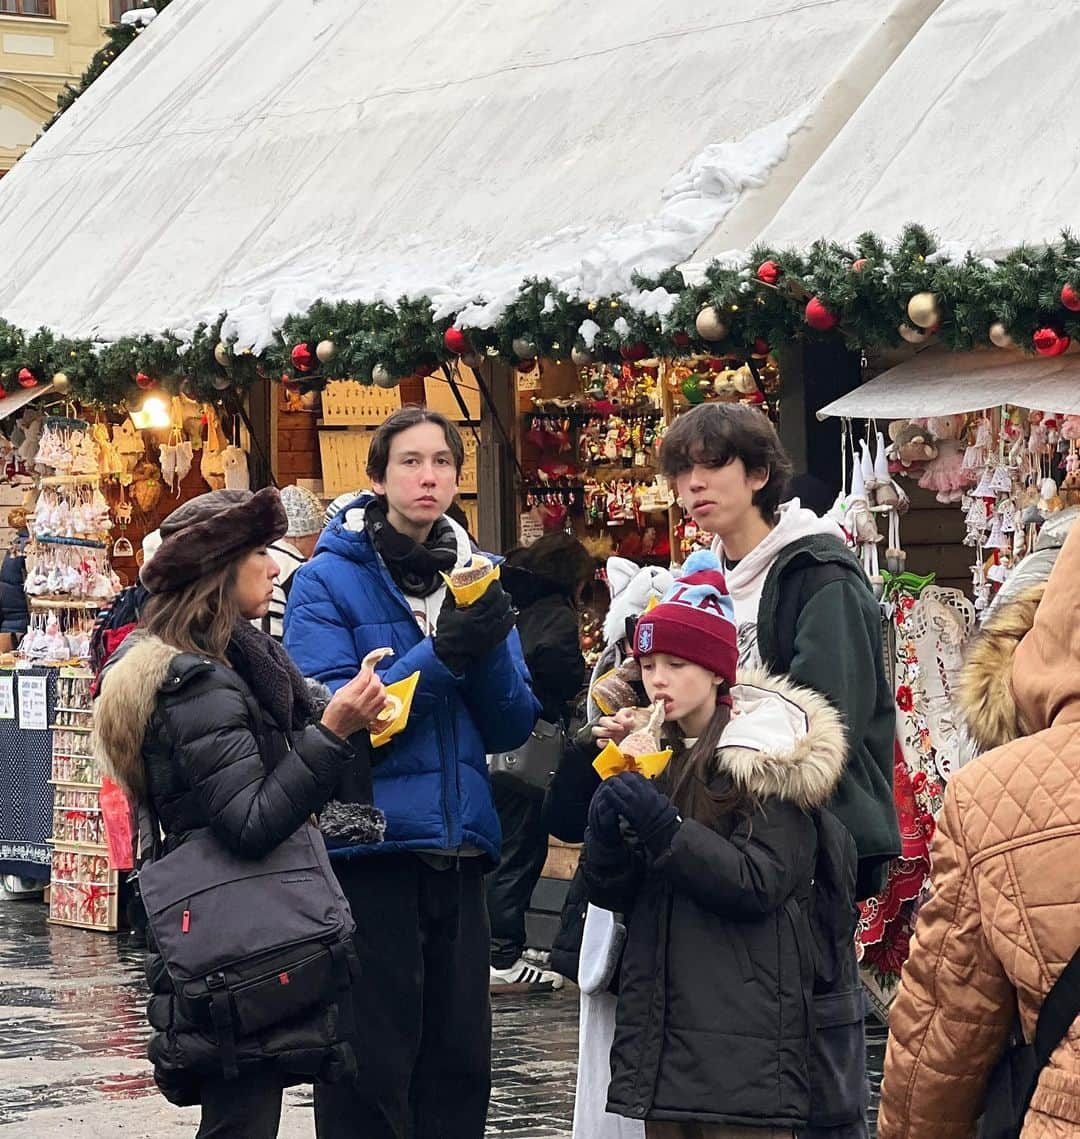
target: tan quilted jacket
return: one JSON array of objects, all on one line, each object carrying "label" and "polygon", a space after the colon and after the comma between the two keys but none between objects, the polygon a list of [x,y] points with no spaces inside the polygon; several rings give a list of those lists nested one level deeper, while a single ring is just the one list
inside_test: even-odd
[{"label": "tan quilted jacket", "polygon": [[[971,657],[963,695],[966,715],[983,744],[1002,744],[957,772],[948,787],[932,850],[932,897],[921,911],[901,990],[892,1010],[878,1131],[879,1139],[966,1139],[975,1133],[990,1070],[1002,1052],[1018,1005],[1025,1035],[1030,1041],[1045,995],[1080,943],[1080,531],[1075,528],[1063,547],[1040,602],[1029,594],[1004,608]],[[1064,1139],[1080,1135],[1080,1020],[1044,1069],[1025,1123],[1022,1139]]]}]

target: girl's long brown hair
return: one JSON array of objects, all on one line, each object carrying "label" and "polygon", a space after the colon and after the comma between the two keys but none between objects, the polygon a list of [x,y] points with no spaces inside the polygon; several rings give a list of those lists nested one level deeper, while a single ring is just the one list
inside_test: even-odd
[{"label": "girl's long brown hair", "polygon": [[139,623],[147,633],[157,636],[168,645],[181,651],[205,655],[227,664],[226,650],[234,628],[242,618],[234,594],[239,562],[246,557],[245,553],[222,568],[176,591],[153,595],[145,605]]},{"label": "girl's long brown hair", "polygon": [[[731,718],[731,705],[726,700],[719,702],[706,728],[688,750],[677,730],[672,742],[674,752],[670,771],[671,787],[670,798],[681,815],[712,827],[724,816],[732,814],[752,814],[756,805],[754,797],[729,781],[719,777],[716,768],[716,754],[722,734]],[[726,683],[719,688],[718,697],[726,696],[728,688]]]}]

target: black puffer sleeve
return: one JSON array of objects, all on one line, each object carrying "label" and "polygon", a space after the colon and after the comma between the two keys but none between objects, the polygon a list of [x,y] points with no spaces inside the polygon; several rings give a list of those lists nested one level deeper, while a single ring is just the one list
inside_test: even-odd
[{"label": "black puffer sleeve", "polygon": [[205,809],[212,830],[228,848],[253,859],[268,853],[296,830],[308,816],[319,811],[329,799],[345,766],[357,761],[349,745],[317,725],[310,725],[296,736],[294,745],[269,772],[260,752],[249,695],[231,670],[187,655],[176,659],[164,683],[157,709],[173,755]]}]

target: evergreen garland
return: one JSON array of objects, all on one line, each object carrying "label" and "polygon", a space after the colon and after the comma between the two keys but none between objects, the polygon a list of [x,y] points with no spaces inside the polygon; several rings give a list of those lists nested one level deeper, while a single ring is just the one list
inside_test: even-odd
[{"label": "evergreen garland", "polygon": [[[822,241],[801,252],[756,247],[739,264],[709,264],[702,284],[687,287],[674,269],[656,278],[635,277],[630,295],[589,298],[566,295],[546,280],[528,279],[493,327],[464,329],[472,353],[516,360],[522,351],[557,360],[587,349],[594,359],[610,361],[705,352],[747,354],[803,340],[842,338],[855,350],[877,351],[901,343],[900,326],[908,322],[908,302],[917,292],[935,295],[942,319],[932,336],[953,351],[989,346],[988,329],[998,321],[1023,351],[1033,352],[1032,333],[1045,326],[1071,337],[1080,337],[1080,314],[1062,305],[1062,289],[1067,283],[1080,295],[1080,242],[1066,231],[1058,244],[1042,249],[1021,246],[996,262],[969,255],[956,262],[941,255],[931,233],[911,224],[891,249],[869,233],[848,248]],[[398,380],[452,358],[443,341],[452,319],[436,320],[427,298],[403,298],[396,304],[316,301],[307,312],[288,316],[270,348],[259,357],[229,349],[223,366],[217,357],[224,314],[211,325],[200,325],[189,344],[170,333],[125,338],[109,344],[60,338],[43,328],[30,335],[0,319],[0,385],[12,389],[21,368],[29,368],[41,382],[64,372],[75,399],[112,406],[140,395],[134,377],[140,372],[167,390],[212,400],[225,387],[244,387],[268,376],[311,389],[348,376],[367,383],[378,366]],[[705,342],[696,334],[695,319],[704,305],[714,306],[730,330],[722,343]],[[313,353],[324,340],[335,345],[331,358],[302,372],[294,368],[291,353],[301,343]],[[839,319],[834,331],[815,331],[806,322],[806,304],[814,297]],[[643,293],[661,302],[662,317],[643,312]],[[758,274],[765,262],[774,262],[775,272]]]}]

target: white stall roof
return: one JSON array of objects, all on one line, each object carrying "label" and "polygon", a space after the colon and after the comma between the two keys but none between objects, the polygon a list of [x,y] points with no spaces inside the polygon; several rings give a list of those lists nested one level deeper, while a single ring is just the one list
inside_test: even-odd
[{"label": "white stall roof", "polygon": [[936,416],[976,411],[1008,404],[1029,409],[1080,415],[1080,353],[1069,353],[1057,358],[1026,357],[1015,351],[992,350],[966,353],[953,353],[928,349],[818,410],[817,418],[884,419]]},{"label": "white stall roof", "polygon": [[944,0],[759,235],[774,246],[803,246],[822,236],[844,242],[869,229],[891,239],[907,222],[918,221],[935,230],[948,249],[995,254],[1021,243],[1054,241],[1064,225],[1076,224],[1080,187],[1080,143],[1059,115],[1076,89],[1076,58],[1080,43],[1080,6],[1073,0]]},{"label": "white stall roof", "polygon": [[546,277],[588,295],[629,288],[631,271],[656,272],[690,256],[744,192],[768,176],[829,78],[882,20],[883,0],[665,0],[534,0],[530,4],[459,0],[176,0],[0,184],[0,314],[26,328],[46,324],[67,334],[110,337],[142,331],[185,330],[228,309],[227,331],[260,348],[283,318],[318,298],[394,299],[403,294],[431,296],[442,313],[476,300],[472,323],[491,322],[526,276]]}]

